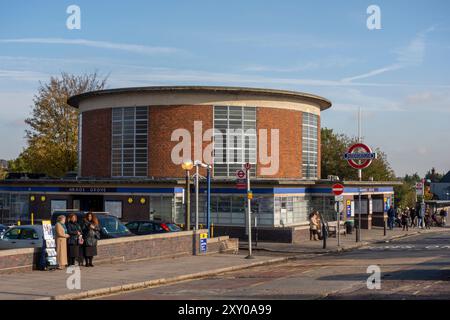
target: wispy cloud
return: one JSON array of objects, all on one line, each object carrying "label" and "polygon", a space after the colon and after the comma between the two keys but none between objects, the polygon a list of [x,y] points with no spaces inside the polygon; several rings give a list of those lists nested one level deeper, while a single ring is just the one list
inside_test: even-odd
[{"label": "wispy cloud", "polygon": [[28,70],[14,70],[0,69],[0,79],[12,80],[23,81],[39,81],[48,76],[48,74],[41,72],[34,71]]},{"label": "wispy cloud", "polygon": [[396,62],[390,65],[372,70],[363,74],[358,75],[342,79],[343,82],[350,82],[367,78],[408,67],[413,66],[417,66],[421,65],[424,59],[426,51],[426,37],[427,33],[434,31],[436,27],[431,27],[426,30],[419,33],[416,36],[406,47],[399,49],[395,51],[396,55]]},{"label": "wispy cloud", "polygon": [[18,39],[0,39],[0,43],[14,43],[37,44],[44,44],[67,45],[73,45],[91,47],[114,50],[118,50],[141,54],[149,55],[160,54],[171,54],[183,51],[177,48],[170,47],[150,46],[133,44],[117,43],[105,41],[97,41],[82,39],[75,39],[53,38],[20,38]]}]

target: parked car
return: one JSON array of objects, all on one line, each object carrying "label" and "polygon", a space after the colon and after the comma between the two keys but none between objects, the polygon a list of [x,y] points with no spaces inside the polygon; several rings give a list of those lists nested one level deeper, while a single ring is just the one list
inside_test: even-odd
[{"label": "parked car", "polygon": [[3,233],[8,229],[8,227],[2,224],[0,224],[0,236],[4,234]]},{"label": "parked car", "polygon": [[[94,213],[98,219],[100,225],[100,229],[101,239],[106,239],[124,237],[131,236],[133,235],[127,227],[116,217],[104,212],[94,212]],[[87,212],[68,210],[55,210],[52,215],[51,220],[52,225],[56,224],[57,217],[61,215],[67,216],[72,213],[76,213],[79,223]]]},{"label": "parked car", "polygon": [[126,224],[126,227],[133,233],[137,235],[144,235],[161,233],[176,232],[183,230],[179,226],[173,223],[169,223],[157,221],[151,221],[143,220],[141,221],[131,221]]},{"label": "parked car", "polygon": [[43,241],[43,229],[41,225],[24,225],[22,226],[15,226],[8,228],[0,238],[0,249],[4,250],[5,249],[32,248],[35,247],[42,247]]}]

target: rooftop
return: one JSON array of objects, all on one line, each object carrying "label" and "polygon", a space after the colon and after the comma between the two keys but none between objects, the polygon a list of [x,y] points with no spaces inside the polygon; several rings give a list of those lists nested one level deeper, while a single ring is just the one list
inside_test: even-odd
[{"label": "rooftop", "polygon": [[294,91],[258,88],[236,87],[214,86],[150,86],[148,87],[135,87],[111,89],[88,92],[70,97],[67,101],[68,104],[76,108],[78,108],[82,100],[89,99],[89,98],[116,94],[139,93],[212,93],[222,93],[232,94],[237,96],[241,94],[260,96],[269,96],[281,98],[297,99],[304,102],[305,100],[319,104],[321,110],[325,110],[331,107],[332,105],[331,101],[322,97],[312,94]]}]

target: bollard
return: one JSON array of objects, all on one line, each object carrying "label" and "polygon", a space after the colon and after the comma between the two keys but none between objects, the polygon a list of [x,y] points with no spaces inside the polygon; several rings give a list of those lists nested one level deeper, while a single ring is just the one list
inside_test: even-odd
[{"label": "bollard", "polygon": [[384,236],[387,236],[387,220],[388,219],[384,218]]},{"label": "bollard", "polygon": [[211,225],[210,238],[214,238],[214,224],[212,223]]}]

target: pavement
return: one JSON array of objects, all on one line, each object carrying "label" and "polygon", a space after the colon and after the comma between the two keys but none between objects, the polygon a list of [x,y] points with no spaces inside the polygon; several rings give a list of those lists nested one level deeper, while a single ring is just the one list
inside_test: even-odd
[{"label": "pavement", "polygon": [[[387,230],[387,234],[385,237],[383,228],[378,227],[374,227],[370,230],[361,230],[361,242],[356,242],[356,234],[354,232],[345,236],[341,234],[340,239],[340,246],[338,246],[337,238],[333,237],[327,239],[326,249],[323,249],[323,241],[310,241],[309,239],[297,244],[265,242],[257,242],[257,245],[253,239],[253,251],[255,254],[268,255],[276,255],[295,256],[301,254],[323,254],[351,250],[374,243],[383,243],[385,242],[421,234],[425,234],[439,232],[446,229],[444,228],[421,229],[417,228],[411,229],[407,231],[403,231],[399,228],[395,228],[394,230]],[[239,244],[240,250],[248,251],[248,242],[241,240]]]},{"label": "pavement", "polygon": [[[5,274],[0,275],[0,300],[25,300],[44,299],[67,300],[88,298],[99,295],[103,295],[135,289],[155,286],[215,275],[219,273],[228,272],[257,266],[283,262],[289,259],[284,257],[268,257],[260,256],[256,259],[245,259],[245,255],[219,254],[204,256],[189,256],[170,259],[151,260],[123,263],[98,265],[93,268],[79,267],[80,290],[75,288],[77,283],[74,279],[75,272],[69,273],[65,270],[43,271],[35,271],[23,273]],[[74,289],[69,289],[67,282]]]},{"label": "pavement", "polygon": [[[245,259],[246,254],[245,243],[239,255],[223,254],[217,254],[205,256],[189,256],[170,259],[150,260],[111,264],[102,264],[93,268],[80,267],[74,274],[59,270],[51,271],[36,271],[21,273],[0,275],[0,300],[18,299],[22,300],[39,299],[51,299],[60,300],[83,299],[115,294],[131,291],[170,285],[198,279],[204,279],[232,272],[237,272],[251,268],[249,274],[253,268],[260,268],[267,269],[267,265],[272,264],[277,266],[288,263],[294,259],[300,259],[309,256],[328,254],[355,249],[359,247],[417,235],[424,235],[443,231],[437,228],[429,230],[415,230],[407,232],[395,231],[389,232],[387,237],[382,237],[382,230],[363,231],[361,238],[365,241],[355,244],[353,236],[342,237],[342,247],[337,247],[336,239],[332,238],[328,239],[328,246],[327,250],[321,249],[322,242],[306,242],[300,245],[296,245],[273,243],[258,243],[258,247],[255,251],[256,259]],[[73,280],[79,273],[80,287],[76,287],[77,281]]]},{"label": "pavement", "polygon": [[[175,283],[163,286],[131,291],[99,298],[110,300],[217,300],[234,300],[233,304],[241,305],[237,300],[252,300],[259,301],[272,299],[307,300],[313,299],[328,300],[370,300],[374,299],[387,300],[405,299],[409,300],[422,299],[450,300],[450,231],[442,229],[434,232],[427,232],[400,238],[392,243],[380,242],[361,247],[354,250],[316,255],[300,255],[283,263],[268,266],[262,266],[225,273],[196,280]],[[377,287],[369,287],[367,283],[373,284],[372,279],[379,279]],[[380,270],[379,277],[372,273]]]}]

